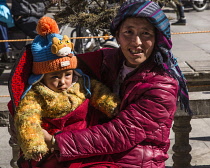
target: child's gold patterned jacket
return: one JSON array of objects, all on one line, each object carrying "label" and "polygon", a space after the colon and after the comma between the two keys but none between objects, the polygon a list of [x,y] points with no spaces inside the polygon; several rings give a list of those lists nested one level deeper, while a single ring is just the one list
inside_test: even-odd
[{"label": "child's gold patterned jacket", "polygon": [[109,91],[110,90],[99,82],[95,80],[91,80],[91,95],[90,100],[85,97],[86,90],[83,85],[83,80],[80,76],[78,82],[74,83],[68,90],[58,93],[51,90],[40,82],[34,85],[20,102],[16,110],[15,120],[15,124],[17,131],[18,137],[18,141],[21,148],[26,159],[33,159],[34,154],[39,154],[45,155],[48,151],[47,145],[44,140],[42,129],[44,127],[49,133],[51,128],[54,132],[59,131],[71,130],[80,129],[87,127],[87,120],[88,106],[88,102],[97,109],[103,112],[109,117],[113,117],[115,114],[116,108],[119,104],[119,98]]}]

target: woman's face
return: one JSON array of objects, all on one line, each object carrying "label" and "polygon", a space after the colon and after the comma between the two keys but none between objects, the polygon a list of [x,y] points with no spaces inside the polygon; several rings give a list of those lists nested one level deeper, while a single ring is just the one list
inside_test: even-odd
[{"label": "woman's face", "polygon": [[155,43],[155,29],[153,25],[148,21],[144,18],[127,18],[122,24],[119,30],[119,32],[117,32],[117,40],[121,47],[123,53],[126,59],[126,65],[130,67],[134,67],[135,68],[145,61],[145,60],[149,58],[153,50]]}]

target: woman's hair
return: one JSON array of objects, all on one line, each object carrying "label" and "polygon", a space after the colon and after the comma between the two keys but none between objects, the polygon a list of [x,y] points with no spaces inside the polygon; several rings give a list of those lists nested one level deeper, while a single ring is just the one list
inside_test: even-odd
[{"label": "woman's hair", "polygon": [[159,6],[159,5],[152,1],[138,0],[127,0],[121,7],[118,12],[118,13],[111,23],[110,30],[113,36],[119,36],[116,34],[120,28],[121,24],[125,21],[126,18],[131,17],[142,17],[147,19],[156,29],[156,34],[155,47],[153,52],[155,61],[161,67],[172,76],[179,82],[179,99],[181,107],[182,108],[180,109],[185,108],[183,109],[191,114],[192,113],[189,107],[189,99],[188,92],[186,84],[186,81],[178,65],[177,61],[174,57],[171,51],[172,45],[170,29],[170,24],[168,19],[164,12],[163,12]]}]

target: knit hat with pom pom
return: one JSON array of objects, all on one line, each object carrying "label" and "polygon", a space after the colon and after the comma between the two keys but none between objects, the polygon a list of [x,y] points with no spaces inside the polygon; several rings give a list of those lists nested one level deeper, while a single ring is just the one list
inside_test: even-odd
[{"label": "knit hat with pom pom", "polygon": [[[70,42],[67,36],[63,36],[59,34],[59,29],[57,23],[52,18],[48,17],[42,17],[39,21],[37,25],[37,31],[39,35],[35,37],[34,41],[32,43],[31,48],[33,56],[33,73],[37,75],[40,74],[44,74],[52,72],[57,71],[68,69],[75,69],[77,65],[77,60],[75,56],[74,57],[72,52],[73,48],[73,43]],[[57,46],[62,46],[62,51],[66,50],[65,51],[63,55],[59,55],[55,53],[55,49],[53,49]],[[53,39],[55,39],[56,37],[57,41]],[[68,40],[65,39],[67,38]]]},{"label": "knit hat with pom pom", "polygon": [[[65,35],[63,36],[59,34],[59,29],[57,24],[55,20],[49,17],[43,16],[39,21],[36,29],[39,35],[36,36],[32,43],[31,48],[32,53],[33,57],[33,62],[32,73],[28,80],[29,85],[33,85],[39,81],[43,78],[44,74],[52,72],[64,70],[69,69],[76,69],[77,65],[77,59],[75,55],[74,57],[73,49],[74,45],[70,42],[68,37]],[[57,50],[55,48],[59,45],[60,45],[62,49],[61,50],[63,54],[60,54],[60,52],[56,53]],[[65,39],[67,38],[68,40]]]}]

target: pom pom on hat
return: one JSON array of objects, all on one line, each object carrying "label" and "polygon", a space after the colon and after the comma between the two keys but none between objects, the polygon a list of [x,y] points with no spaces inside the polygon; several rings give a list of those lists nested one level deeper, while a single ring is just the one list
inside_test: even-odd
[{"label": "pom pom on hat", "polygon": [[55,20],[49,17],[42,17],[38,22],[36,29],[37,33],[42,36],[47,36],[45,35],[55,33],[57,34],[59,33],[59,29],[57,24]]}]

